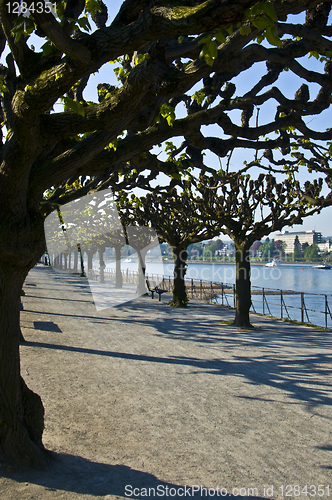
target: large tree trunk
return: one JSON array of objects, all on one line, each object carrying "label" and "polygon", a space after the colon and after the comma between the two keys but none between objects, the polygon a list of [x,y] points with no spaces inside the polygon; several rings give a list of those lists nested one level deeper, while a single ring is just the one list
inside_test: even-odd
[{"label": "large tree trunk", "polygon": [[173,297],[170,303],[173,307],[187,307],[188,302],[188,298],[186,290],[185,282],[185,278],[187,263],[188,254],[186,249],[182,247],[174,247],[172,248],[174,263],[174,278]]},{"label": "large tree trunk", "polygon": [[73,252],[74,253],[73,270],[74,273],[78,273],[78,250],[76,247]]},{"label": "large tree trunk", "polygon": [[84,258],[82,249],[79,243],[77,246],[80,259],[80,263],[81,271],[80,275],[81,277],[85,277],[84,262]]},{"label": "large tree trunk", "polygon": [[89,275],[93,268],[93,258],[94,252],[91,250],[86,251],[88,258],[88,275]]},{"label": "large tree trunk", "polygon": [[42,443],[42,435],[44,427],[44,409],[40,397],[29,389],[26,385],[20,374],[19,342],[20,330],[20,294],[28,269],[22,269],[22,262],[15,262],[9,266],[8,259],[1,259],[1,254],[0,259],[0,452],[1,460],[17,468],[46,468],[46,452]]},{"label": "large tree trunk", "polygon": [[64,262],[63,268],[66,272],[67,270],[67,259],[68,255],[67,253],[63,253],[63,264]]},{"label": "large tree trunk", "polygon": [[104,248],[99,248],[98,252],[99,256],[100,274],[100,283],[104,283],[105,281],[104,273],[105,265],[103,258],[104,250]]},{"label": "large tree trunk", "polygon": [[123,281],[121,269],[121,245],[117,245],[113,248],[115,249],[116,269],[115,286],[115,288],[122,288],[123,284]]},{"label": "large tree trunk", "polygon": [[143,295],[147,293],[145,281],[145,274],[146,268],[145,259],[145,255],[142,255],[143,252],[135,248],[138,258],[138,283],[136,291],[137,296],[138,295]]},{"label": "large tree trunk", "polygon": [[235,241],[236,263],[236,310],[235,319],[232,325],[243,327],[253,327],[250,323],[249,313],[251,305],[251,292],[250,267],[249,248],[245,247],[240,243]]}]

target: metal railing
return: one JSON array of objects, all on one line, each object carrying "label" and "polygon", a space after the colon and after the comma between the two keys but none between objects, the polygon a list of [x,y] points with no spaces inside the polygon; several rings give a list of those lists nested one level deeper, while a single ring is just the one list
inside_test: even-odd
[{"label": "metal railing", "polygon": [[332,294],[322,294],[310,292],[301,292],[290,290],[273,289],[261,287],[252,286],[252,311],[265,315],[274,316],[283,319],[305,323],[323,327],[327,329],[332,327]]},{"label": "metal railing", "polygon": [[[251,311],[265,316],[269,316],[292,321],[297,321],[322,327],[326,329],[332,328],[332,294],[321,294],[252,286],[252,302]],[[216,282],[194,279],[185,280],[188,298],[192,299],[208,301],[232,308],[236,308],[236,293],[235,284]],[[158,286],[172,293],[174,282],[173,277],[157,274],[147,274],[146,276],[158,284]],[[138,284],[138,273],[127,270],[122,272],[123,283]],[[115,277],[115,269],[105,269],[105,277],[111,279]]]}]

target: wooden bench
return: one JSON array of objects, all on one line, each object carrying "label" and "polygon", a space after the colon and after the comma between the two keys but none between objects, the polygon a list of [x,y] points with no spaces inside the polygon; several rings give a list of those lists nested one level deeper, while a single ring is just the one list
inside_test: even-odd
[{"label": "wooden bench", "polygon": [[88,278],[96,281],[99,281],[100,275],[99,273],[92,269],[88,270]]},{"label": "wooden bench", "polygon": [[160,288],[159,288],[155,282],[148,279],[146,279],[146,284],[149,292],[150,292],[153,300],[154,296],[154,293],[157,293],[159,296],[159,301],[161,301],[161,295],[166,292],[168,291]]}]

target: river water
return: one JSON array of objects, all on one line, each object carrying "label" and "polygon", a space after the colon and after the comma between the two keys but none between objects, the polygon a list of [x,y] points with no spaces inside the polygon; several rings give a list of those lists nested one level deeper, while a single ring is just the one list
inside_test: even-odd
[{"label": "river water", "polygon": [[[251,265],[251,282],[253,286],[299,291],[315,293],[332,294],[332,270],[326,270],[316,269],[310,266],[292,265],[284,264],[277,267],[267,267],[260,265]],[[216,264],[207,263],[199,264],[189,263],[187,269],[186,278],[190,279],[229,283],[235,283],[235,265],[231,264]],[[172,263],[152,262],[147,262],[145,271],[149,274],[158,274],[168,276],[172,276],[174,267]],[[126,262],[122,260],[121,265],[123,270],[137,271],[137,262]],[[115,263],[110,261],[106,261],[106,267],[115,268]]]}]

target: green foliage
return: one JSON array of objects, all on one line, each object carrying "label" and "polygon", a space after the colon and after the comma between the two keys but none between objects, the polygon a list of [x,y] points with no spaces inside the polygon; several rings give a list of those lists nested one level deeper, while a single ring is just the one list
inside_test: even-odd
[{"label": "green foliage", "polygon": [[267,28],[265,32],[266,33],[266,37],[268,41],[271,45],[276,45],[274,46],[280,47],[281,43],[282,43],[278,35],[277,31],[276,26],[271,26]]},{"label": "green foliage", "polygon": [[122,80],[120,79],[124,77],[125,77],[125,71],[122,67],[118,67],[114,69],[114,72],[116,76],[118,81]]},{"label": "green foliage", "polygon": [[64,104],[64,109],[65,111],[70,110],[84,117],[85,115],[85,111],[83,105],[83,103],[79,103],[67,97],[60,98]]},{"label": "green foliage", "polygon": [[0,75],[0,92],[3,97],[4,93],[8,91],[7,87],[6,86],[4,83],[4,76],[2,75]]},{"label": "green foliage", "polygon": [[102,12],[102,9],[97,0],[86,0],[85,3],[85,12],[93,16],[97,10],[97,12]]},{"label": "green foliage", "polygon": [[317,245],[316,244],[312,244],[314,245],[308,246],[305,248],[304,249],[304,256],[306,260],[313,260],[318,258],[319,256],[319,249]]},{"label": "green foliage", "polygon": [[136,59],[135,61],[135,65],[139,65],[140,64],[144,61],[150,59],[150,55],[147,53],[143,53],[145,54],[138,54]]},{"label": "green foliage", "polygon": [[52,43],[52,42],[48,41],[46,43],[41,46],[42,50],[42,57],[45,57],[55,53],[57,50],[56,46]]},{"label": "green foliage", "polygon": [[316,51],[309,51],[308,57],[310,57],[308,58],[315,57],[318,61],[319,57],[319,53]]},{"label": "green foliage", "polygon": [[172,141],[166,141],[165,144],[165,152],[168,153],[172,152],[172,151],[176,150],[176,147]]},{"label": "green foliage", "polygon": [[104,87],[102,87],[98,89],[98,95],[100,95],[104,96],[105,99],[107,99],[112,96],[111,92],[107,92],[109,91]]},{"label": "green foliage", "polygon": [[226,38],[224,34],[223,35],[223,31],[218,31],[220,32],[215,33],[215,37],[218,42],[220,43],[224,43],[226,42]]},{"label": "green foliage", "polygon": [[251,33],[251,30],[250,26],[246,25],[243,25],[240,29],[240,34],[243,36],[245,36]]},{"label": "green foliage", "polygon": [[167,174],[170,178],[175,179],[180,179],[188,175],[192,169],[192,167],[184,167],[183,161],[192,159],[186,152],[182,152],[176,159],[171,153],[177,149],[175,145],[174,145],[172,141],[165,141],[165,151],[168,155],[167,162],[172,163],[177,167],[177,172],[171,172]]},{"label": "green foliage", "polygon": [[118,142],[118,139],[113,140],[115,141],[111,141],[105,149],[110,150],[114,149],[112,150],[116,151]]},{"label": "green foliage", "polygon": [[118,81],[122,81],[122,79],[127,78],[129,76],[130,72],[128,71],[126,72],[123,67],[117,67],[113,70],[116,76]]},{"label": "green foliage", "polygon": [[216,255],[216,251],[221,249],[225,246],[224,245],[220,239],[216,239],[218,240],[213,240],[210,244],[206,245],[204,249],[204,253],[203,256],[205,260],[209,260],[214,259]]},{"label": "green foliage", "polygon": [[303,256],[301,243],[300,242],[298,236],[295,237],[294,246],[294,251],[293,255],[295,259],[300,258]]},{"label": "green foliage", "polygon": [[34,22],[31,17],[25,17],[21,15],[13,22],[13,28],[11,29],[11,33],[14,38],[14,42],[17,43],[20,39],[23,34],[26,38],[27,37],[35,30],[36,26]]},{"label": "green foliage", "polygon": [[165,119],[170,127],[172,127],[174,123],[176,118],[175,113],[175,109],[171,106],[165,103],[161,106],[160,111],[160,116]]},{"label": "green foliage", "polygon": [[[276,25],[278,18],[275,11],[273,4],[269,1],[265,2],[259,2],[252,7],[246,14],[244,20],[249,22],[253,26],[262,32],[257,38],[258,43],[261,43],[265,37],[270,44],[275,46],[280,47],[281,41],[278,35]],[[241,27],[240,32],[242,35],[246,35],[250,33],[250,28],[247,24]]]},{"label": "green foliage", "polygon": [[269,239],[266,239],[259,248],[259,251],[262,252],[262,257],[266,259],[270,260],[275,249],[274,244],[273,242],[269,241]]},{"label": "green foliage", "polygon": [[214,39],[213,35],[208,34],[203,37],[199,42],[199,44],[203,44],[203,47],[199,55],[200,59],[204,57],[205,61],[208,65],[212,66],[215,59],[217,58],[218,52],[216,39]]},{"label": "green foliage", "polygon": [[[247,11],[244,17],[242,27],[240,24],[240,33],[243,37],[251,33],[253,27],[257,28],[261,33],[256,38],[259,44],[266,38],[269,43],[280,48],[281,41],[278,35],[276,25],[278,19],[273,4],[269,1],[265,2],[259,2],[252,7],[249,11]],[[227,26],[224,26],[213,34],[207,34],[203,36],[199,42],[203,47],[200,53],[199,57],[205,59],[206,64],[212,66],[218,55],[218,48],[217,43],[225,43],[227,39],[224,33],[225,30],[231,36],[233,32],[233,28],[232,24]]]},{"label": "green foliage", "polygon": [[73,26],[74,31],[75,31],[79,30],[79,26],[80,27],[86,31],[91,31],[91,26],[87,17],[87,15],[86,15],[81,18],[78,19],[68,18],[68,22],[70,23],[74,23],[74,28]]},{"label": "green foliage", "polygon": [[196,101],[198,105],[201,105],[204,100],[205,96],[205,93],[201,91],[197,91],[192,95],[192,99]]},{"label": "green foliage", "polygon": [[331,60],[332,56],[332,51],[322,49],[321,52],[323,54],[322,57],[318,51],[309,51],[308,56],[309,58],[314,57],[321,62],[326,62]]}]

